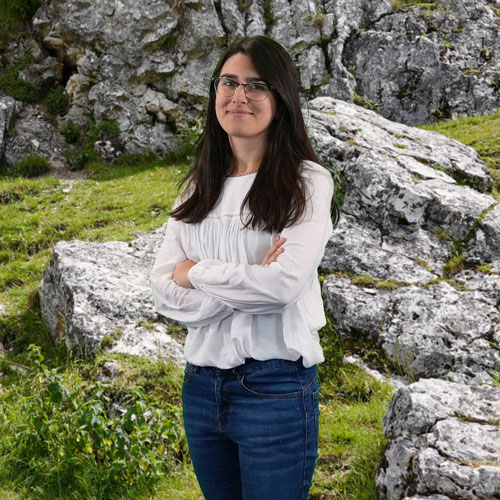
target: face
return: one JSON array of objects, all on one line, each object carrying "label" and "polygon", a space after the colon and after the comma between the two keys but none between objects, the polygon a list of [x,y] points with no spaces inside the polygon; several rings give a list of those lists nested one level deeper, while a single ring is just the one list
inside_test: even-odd
[{"label": "face", "polygon": [[[276,109],[276,99],[271,91],[264,101],[249,100],[246,96],[243,86],[239,85],[233,97],[225,97],[216,93],[215,108],[218,122],[231,139],[238,138],[256,139],[265,141],[267,137],[267,130],[273,119]],[[239,83],[248,83],[254,81],[262,81],[250,58],[246,54],[239,53],[230,57],[223,66],[219,76],[229,78]]]}]

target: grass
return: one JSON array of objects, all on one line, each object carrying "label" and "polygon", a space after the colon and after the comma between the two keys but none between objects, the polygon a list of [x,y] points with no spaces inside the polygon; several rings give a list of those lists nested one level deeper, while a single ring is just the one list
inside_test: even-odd
[{"label": "grass", "polygon": [[497,180],[497,184],[492,193],[500,200],[498,185],[500,181],[500,142],[499,138],[500,122],[500,109],[498,109],[489,114],[470,117],[465,117],[421,126],[421,128],[437,132],[463,143],[471,147],[476,150],[483,160],[493,176]]}]

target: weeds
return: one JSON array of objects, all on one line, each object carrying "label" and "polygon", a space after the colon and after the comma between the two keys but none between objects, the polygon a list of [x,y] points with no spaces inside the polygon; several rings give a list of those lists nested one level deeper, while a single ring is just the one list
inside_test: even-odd
[{"label": "weeds", "polygon": [[0,425],[9,432],[10,450],[3,448],[2,454],[8,466],[1,473],[44,498],[65,498],[72,497],[101,499],[120,498],[134,491],[152,492],[165,472],[169,455],[176,454],[184,438],[178,415],[168,415],[162,410],[149,405],[141,391],[137,390],[119,404],[124,409],[117,409],[112,397],[111,386],[98,382],[89,384],[76,377],[66,381],[59,370],[47,368],[43,363],[43,357],[38,347],[30,346],[27,361],[30,367],[29,374],[22,384],[29,390],[21,390],[21,406],[22,420],[12,422],[7,413],[3,415],[4,419]]}]

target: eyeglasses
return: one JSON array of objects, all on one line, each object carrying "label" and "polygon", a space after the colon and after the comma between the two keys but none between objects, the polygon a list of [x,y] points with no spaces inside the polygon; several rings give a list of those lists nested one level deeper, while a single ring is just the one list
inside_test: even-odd
[{"label": "eyeglasses", "polygon": [[249,100],[258,101],[262,101],[267,98],[273,87],[266,83],[260,82],[240,83],[225,77],[217,77],[213,78],[214,88],[218,94],[224,97],[232,97],[236,92],[238,87],[242,84],[246,96]]}]

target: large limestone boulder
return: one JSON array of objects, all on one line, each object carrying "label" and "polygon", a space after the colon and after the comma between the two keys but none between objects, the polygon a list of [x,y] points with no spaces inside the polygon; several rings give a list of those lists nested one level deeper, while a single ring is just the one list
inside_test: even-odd
[{"label": "large limestone boulder", "polygon": [[149,281],[149,273],[153,258],[165,231],[161,228],[147,236],[140,237],[130,243],[119,242],[94,243],[81,241],[59,242],[55,247],[51,261],[45,272],[39,291],[43,320],[56,341],[64,341],[69,348],[85,354],[94,354],[99,351],[118,352],[151,357],[167,357],[178,363],[183,363],[182,346],[168,334],[168,322],[162,320],[154,310]]},{"label": "large limestone boulder", "polygon": [[329,164],[337,176],[337,186],[342,191],[344,216],[329,243],[321,266],[330,276],[325,280],[323,289],[327,308],[336,322],[340,336],[370,339],[382,347],[393,362],[413,377],[435,377],[478,383],[490,383],[500,369],[500,314],[498,310],[500,257],[500,225],[495,223],[498,213],[498,202],[491,196],[482,192],[492,185],[491,176],[478,156],[472,149],[438,134],[391,122],[371,111],[328,98],[317,98],[309,103],[309,129],[324,164]]},{"label": "large limestone boulder", "polygon": [[388,440],[385,456],[376,476],[380,500],[492,500],[500,497],[500,388],[471,386],[434,379],[427,379],[400,389],[396,392],[384,420],[384,432]]},{"label": "large limestone boulder", "polygon": [[9,97],[0,97],[0,160],[4,153],[5,146],[5,142],[11,122],[13,116],[16,110],[16,102],[13,98]]}]

